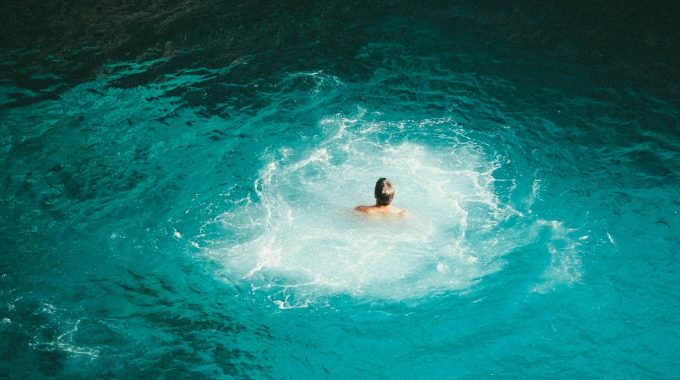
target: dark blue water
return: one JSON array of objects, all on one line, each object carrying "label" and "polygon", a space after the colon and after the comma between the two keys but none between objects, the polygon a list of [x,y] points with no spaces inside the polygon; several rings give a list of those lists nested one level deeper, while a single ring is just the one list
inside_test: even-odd
[{"label": "dark blue water", "polygon": [[[680,376],[679,188],[680,156],[677,31],[673,9],[629,3],[616,8],[590,4],[467,3],[418,5],[401,3],[320,5],[165,1],[146,4],[19,4],[6,6],[0,73],[0,378],[674,378]],[[370,219],[352,213],[353,206],[372,202],[373,183],[384,175],[396,185],[396,205],[409,211],[405,219]]]}]

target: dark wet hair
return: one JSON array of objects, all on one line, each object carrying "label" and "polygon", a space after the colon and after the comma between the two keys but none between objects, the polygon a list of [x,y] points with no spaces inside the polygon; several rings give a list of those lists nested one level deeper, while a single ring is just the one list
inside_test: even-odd
[{"label": "dark wet hair", "polygon": [[394,197],[395,191],[394,187],[388,179],[384,178],[380,178],[376,183],[374,192],[376,200],[376,205],[381,206],[385,206],[390,205]]}]

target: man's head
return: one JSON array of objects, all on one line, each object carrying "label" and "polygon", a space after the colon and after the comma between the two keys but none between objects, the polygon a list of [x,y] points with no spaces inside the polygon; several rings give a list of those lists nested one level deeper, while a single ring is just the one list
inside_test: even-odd
[{"label": "man's head", "polygon": [[385,178],[380,178],[376,183],[374,192],[376,200],[376,205],[381,206],[386,206],[390,205],[394,197],[395,190],[390,181]]}]

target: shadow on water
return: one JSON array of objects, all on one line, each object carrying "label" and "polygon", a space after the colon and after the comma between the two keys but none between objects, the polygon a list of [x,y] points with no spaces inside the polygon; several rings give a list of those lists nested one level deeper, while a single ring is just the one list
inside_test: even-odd
[{"label": "shadow on water", "polygon": [[[677,6],[645,3],[484,1],[418,3],[392,0],[378,5],[363,1],[320,3],[248,1],[116,1],[107,3],[33,0],[2,5],[0,44],[0,294],[0,377],[223,377],[294,376],[382,377],[417,377],[434,370],[441,378],[496,373],[541,377],[592,377],[594,372],[620,378],[677,368],[674,342],[677,247],[677,200],[670,196],[678,186],[678,92],[679,74]],[[324,122],[346,136],[359,108],[366,112],[354,139],[324,150],[323,163],[350,178],[376,162],[345,151],[351,144],[374,139],[378,148],[420,145],[451,153],[442,163],[459,156],[445,137],[476,143],[499,167],[488,173],[489,193],[540,223],[520,236],[528,242],[503,250],[486,276],[473,274],[470,286],[426,288],[416,302],[360,300],[345,291],[360,282],[344,275],[345,289],[317,298],[313,285],[308,308],[278,310],[250,278],[234,286],[233,278],[214,278],[220,267],[200,253],[222,239],[247,239],[220,226],[220,216],[242,206],[245,220],[262,222],[251,211],[266,200],[253,185],[267,160],[283,166],[319,147],[329,135]],[[279,193],[305,205],[303,181],[288,183],[292,171],[279,176]],[[336,276],[338,267],[310,249],[309,259],[296,257],[295,268],[316,262]],[[273,230],[293,253],[305,242]],[[422,169],[423,160],[414,159],[394,174],[410,178],[403,169]],[[309,217],[300,236],[327,225]],[[467,166],[446,178],[464,177],[481,169]],[[345,173],[338,157],[360,160]],[[311,166],[306,174],[314,177],[328,172]],[[383,261],[373,260],[375,272],[386,269]],[[337,175],[336,189],[349,183]],[[407,148],[401,158],[418,158]],[[425,269],[447,271],[428,262]],[[358,264],[355,279],[365,279]],[[276,272],[273,286],[283,282]]]},{"label": "shadow on water", "polygon": [[[156,0],[152,2],[120,1],[108,4],[88,3],[64,0],[46,3],[34,1],[6,4],[0,17],[6,31],[1,37],[0,80],[15,89],[4,95],[1,108],[11,108],[56,98],[65,90],[108,71],[107,64],[123,61],[145,62],[158,61],[146,71],[115,80],[111,85],[125,87],[148,84],[181,69],[216,68],[225,67],[245,57],[252,57],[248,65],[240,66],[230,74],[218,76],[195,91],[185,89],[171,94],[191,99],[207,91],[209,97],[229,96],[229,89],[217,84],[226,82],[237,85],[268,77],[281,70],[302,71],[323,67],[346,80],[364,78],[371,70],[355,60],[358,49],[372,41],[402,41],[413,50],[423,46],[451,51],[471,48],[460,43],[462,35],[476,42],[474,49],[481,50],[493,47],[533,54],[558,61],[582,64],[597,72],[603,85],[627,83],[633,87],[652,90],[665,97],[677,97],[680,72],[680,56],[676,48],[679,37],[677,5],[660,2],[554,2],[543,4],[517,1],[501,4],[492,1],[432,2],[416,5],[411,2],[390,1],[378,4],[355,1],[333,4],[290,2],[276,3],[254,0],[241,2]],[[432,25],[444,34],[437,37],[425,35],[413,39],[413,31],[404,25]],[[371,34],[376,26],[391,20],[404,20]],[[236,91],[247,99],[248,87],[237,87]]]}]

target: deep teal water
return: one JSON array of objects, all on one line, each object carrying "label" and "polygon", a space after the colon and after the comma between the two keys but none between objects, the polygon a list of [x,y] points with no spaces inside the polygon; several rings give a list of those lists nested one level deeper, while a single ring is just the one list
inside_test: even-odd
[{"label": "deep teal water", "polygon": [[[680,140],[677,89],[662,70],[643,75],[630,55],[613,56],[607,64],[573,56],[570,49],[588,47],[550,39],[545,43],[567,53],[554,54],[479,32],[487,27],[505,32],[505,23],[476,13],[475,22],[443,26],[452,12],[403,14],[363,11],[355,4],[346,11],[357,18],[325,25],[317,9],[291,20],[275,16],[244,20],[241,38],[254,43],[251,51],[236,42],[218,59],[211,53],[216,38],[193,50],[184,46],[156,57],[44,56],[26,48],[4,52],[0,93],[0,208],[0,376],[8,378],[625,378],[675,378],[680,376],[680,279],[678,275]],[[409,210],[408,219],[395,221],[367,220],[350,213],[354,205],[371,202],[372,186],[380,176],[390,177],[397,189],[396,204]],[[303,30],[309,20],[313,33],[286,40],[277,30]],[[455,8],[455,19],[467,17],[466,8]],[[540,37],[518,34],[525,43]],[[69,58],[89,68],[76,70]],[[230,14],[218,7],[214,17]]]}]

